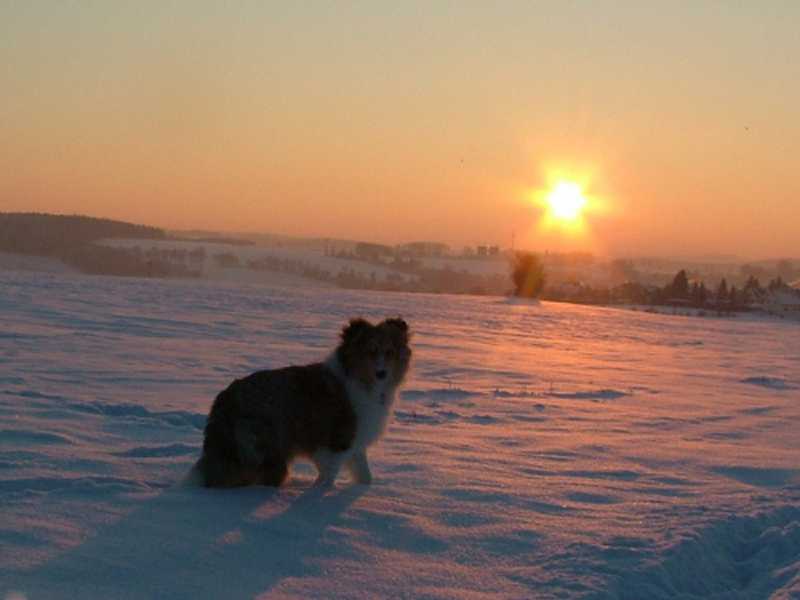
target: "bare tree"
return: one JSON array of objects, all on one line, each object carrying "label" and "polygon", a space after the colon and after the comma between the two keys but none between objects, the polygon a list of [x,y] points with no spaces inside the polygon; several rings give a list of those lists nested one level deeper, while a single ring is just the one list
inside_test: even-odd
[{"label": "bare tree", "polygon": [[533,298],[538,296],[544,288],[546,277],[543,263],[536,254],[520,252],[514,258],[511,277],[515,288],[515,296],[520,297]]}]

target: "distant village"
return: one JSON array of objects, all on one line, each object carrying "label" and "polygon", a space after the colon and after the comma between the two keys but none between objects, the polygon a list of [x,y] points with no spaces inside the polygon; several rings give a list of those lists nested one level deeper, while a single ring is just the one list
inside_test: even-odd
[{"label": "distant village", "polygon": [[[397,246],[329,239],[304,240],[254,235],[227,237],[205,233],[170,234],[159,229],[100,219],[15,213],[0,215],[0,253],[53,258],[76,272],[99,275],[186,278],[227,278],[238,281],[259,280],[259,275],[281,276],[314,284],[354,289],[452,294],[510,296],[516,294],[511,272],[522,254],[493,245],[478,245],[453,252],[445,243],[417,242]],[[587,253],[544,253],[534,254],[541,271],[541,284],[535,296],[544,300],[601,305],[631,305],[679,314],[710,315],[733,315],[744,312],[759,312],[779,317],[800,319],[800,260],[785,259],[738,264],[733,261],[689,261],[639,258],[604,260]]]},{"label": "distant village", "polygon": [[718,315],[732,315],[742,312],[759,312],[780,317],[800,318],[800,290],[797,281],[790,285],[780,276],[771,278],[766,286],[762,286],[758,278],[751,274],[741,287],[730,285],[724,276],[714,287],[708,288],[703,280],[689,278],[685,269],[681,269],[671,282],[663,286],[632,281],[609,287],[594,287],[576,283],[563,283],[556,288],[546,289],[542,297],[552,300],[591,304],[628,304],[655,307],[667,307],[673,314]]}]

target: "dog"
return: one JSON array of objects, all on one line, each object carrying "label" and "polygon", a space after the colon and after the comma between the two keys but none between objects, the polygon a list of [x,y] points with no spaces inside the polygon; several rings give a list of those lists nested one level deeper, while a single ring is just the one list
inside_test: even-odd
[{"label": "dog", "polygon": [[372,475],[367,458],[367,448],[376,442],[386,427],[397,391],[408,371],[411,357],[408,323],[401,318],[391,318],[374,325],[362,318],[356,318],[343,328],[338,346],[324,362],[260,371],[234,381],[215,398],[206,421],[202,453],[184,484],[215,488],[226,488],[260,484],[279,487],[287,480],[292,461],[301,457],[309,459],[318,469],[315,486],[331,487],[344,466],[357,484],[372,483]]}]

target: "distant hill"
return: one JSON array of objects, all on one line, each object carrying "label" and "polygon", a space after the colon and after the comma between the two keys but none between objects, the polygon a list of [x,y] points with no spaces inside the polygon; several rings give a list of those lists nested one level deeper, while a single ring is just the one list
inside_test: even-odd
[{"label": "distant hill", "polygon": [[55,257],[79,271],[90,274],[148,275],[148,265],[130,252],[96,245],[96,241],[112,238],[159,240],[167,239],[165,232],[158,228],[93,217],[43,214],[39,213],[0,213],[0,252],[38,256]]},{"label": "distant hill", "polygon": [[84,216],[55,215],[38,213],[0,213],[0,251],[44,256],[57,254],[66,246],[90,244],[102,239],[113,238],[155,239],[162,240],[167,238],[165,232],[157,228],[111,220]]}]

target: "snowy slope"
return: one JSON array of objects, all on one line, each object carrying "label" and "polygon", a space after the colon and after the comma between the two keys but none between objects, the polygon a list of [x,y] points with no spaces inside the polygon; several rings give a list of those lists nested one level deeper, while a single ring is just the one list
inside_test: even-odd
[{"label": "snowy slope", "polygon": [[[4,272],[0,280],[0,598],[142,598],[800,598],[800,389],[799,322],[682,318],[599,308],[481,298],[393,294]],[[215,394],[234,378],[254,370],[325,357],[346,319],[359,314],[374,318],[403,314],[413,328],[414,366],[387,437],[372,450],[375,484],[356,487],[343,478],[326,494],[309,489],[314,472],[300,464],[287,488],[215,491],[174,487],[199,454],[205,414]]]}]

